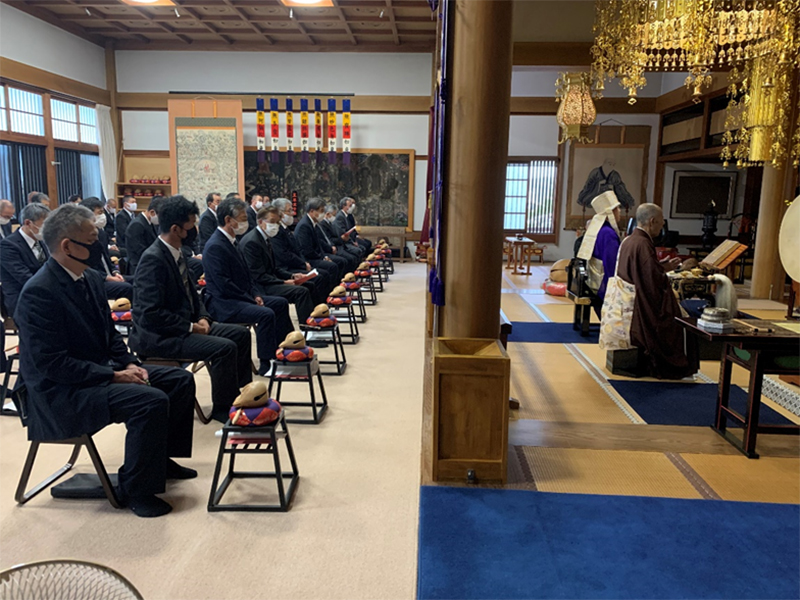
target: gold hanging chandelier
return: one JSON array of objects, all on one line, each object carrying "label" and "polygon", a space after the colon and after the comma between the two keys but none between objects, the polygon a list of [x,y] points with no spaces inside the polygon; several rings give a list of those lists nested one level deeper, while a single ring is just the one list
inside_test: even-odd
[{"label": "gold hanging chandelier", "polygon": [[711,82],[710,72],[713,68],[730,70],[729,104],[723,160],[735,160],[740,165],[768,162],[778,164],[790,154],[796,165],[800,154],[800,134],[796,125],[794,136],[790,135],[792,120],[792,97],[797,85],[797,70],[800,65],[800,0],[597,0],[594,29],[596,39],[592,49],[595,94],[601,94],[606,81],[615,77],[628,92],[630,104],[635,103],[638,90],[646,85],[645,71],[687,71],[686,86],[691,89],[695,100],[699,101],[705,87]]},{"label": "gold hanging chandelier", "polygon": [[570,139],[581,142],[588,142],[587,134],[588,128],[594,123],[596,116],[596,111],[592,97],[591,89],[592,85],[591,74],[587,72],[574,72],[570,73],[560,73],[556,83],[556,101],[560,103],[556,116],[560,129],[559,144],[563,143]]}]

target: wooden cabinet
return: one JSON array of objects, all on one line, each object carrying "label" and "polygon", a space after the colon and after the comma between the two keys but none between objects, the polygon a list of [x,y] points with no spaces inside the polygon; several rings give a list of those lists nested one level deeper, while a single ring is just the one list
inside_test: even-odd
[{"label": "wooden cabinet", "polygon": [[[159,151],[129,151],[123,153],[120,171],[120,180],[116,184],[116,196],[119,201],[128,189],[136,197],[141,209],[145,208],[150,199],[155,195],[169,196],[173,194],[173,182],[164,183],[160,181],[170,179],[171,168],[169,152]],[[148,190],[152,191],[152,195],[143,194]],[[134,194],[135,190],[141,190],[141,194]],[[131,182],[131,179],[139,179],[139,182]],[[141,182],[142,178],[149,181]],[[155,179],[158,183],[152,183]]]},{"label": "wooden cabinet", "polygon": [[476,479],[481,482],[506,482],[507,474],[510,360],[499,340],[458,338],[437,338],[434,342],[433,365],[433,412],[432,477],[434,481],[453,480],[467,481],[469,471],[473,471]]}]

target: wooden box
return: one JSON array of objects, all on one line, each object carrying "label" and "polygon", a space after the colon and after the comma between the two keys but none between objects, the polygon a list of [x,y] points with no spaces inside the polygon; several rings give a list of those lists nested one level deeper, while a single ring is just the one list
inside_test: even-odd
[{"label": "wooden box", "polygon": [[432,477],[434,481],[453,480],[466,481],[470,470],[474,471],[477,481],[505,483],[507,479],[508,425],[510,374],[510,360],[499,340],[462,338],[437,338],[434,343],[433,364],[433,412]]}]

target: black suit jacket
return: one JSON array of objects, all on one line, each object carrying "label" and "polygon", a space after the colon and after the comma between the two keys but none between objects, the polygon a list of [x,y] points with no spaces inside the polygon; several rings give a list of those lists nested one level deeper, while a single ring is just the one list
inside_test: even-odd
[{"label": "black suit jacket", "polygon": [[216,214],[209,209],[205,210],[200,217],[198,228],[199,228],[198,241],[199,253],[203,253],[206,244],[218,227],[218,222]]},{"label": "black suit jacket", "polygon": [[244,236],[239,245],[239,249],[242,254],[247,265],[253,282],[263,290],[268,286],[279,285],[292,278],[292,273],[278,266],[275,260],[274,254],[270,240],[260,233],[259,229],[254,229]]},{"label": "black suit jacket", "polygon": [[224,322],[238,314],[238,307],[233,303],[242,302],[255,305],[255,297],[258,293],[250,277],[250,273],[243,257],[221,230],[217,229],[206,245],[203,257],[203,264],[205,269],[206,287],[206,295],[209,309],[219,321]]},{"label": "black suit jacket", "polygon": [[248,223],[249,227],[248,232],[251,231],[257,227],[257,214],[255,210],[252,206],[248,205],[246,208]]},{"label": "black suit jacket", "polygon": [[114,222],[116,235],[117,246],[120,248],[127,248],[127,236],[126,238],[127,229],[134,217],[127,210],[123,209],[117,215]]},{"label": "black suit jacket", "polygon": [[286,227],[281,226],[276,236],[271,239],[271,243],[278,266],[284,269],[295,272],[300,271],[306,272],[306,259],[300,252],[299,247],[293,233],[289,231]]},{"label": "black suit jacket", "polygon": [[329,242],[334,246],[338,248],[345,246],[345,241],[340,237],[344,232],[335,225],[326,220],[324,220],[320,225],[320,227],[325,234]]},{"label": "black suit jacket", "polygon": [[[118,269],[111,261],[110,254],[108,248],[109,241],[106,233],[104,229],[100,229],[98,232],[98,240],[102,247],[102,253],[96,262],[90,265],[90,267],[99,273],[104,279],[109,273],[113,274]],[[108,273],[105,268],[104,263],[108,268]]]},{"label": "black suit jacket", "polygon": [[[203,318],[211,319],[199,296],[195,293],[188,295],[183,285],[178,266],[169,249],[160,240],[156,240],[141,256],[137,276],[134,281],[133,316],[133,327],[129,337],[131,349],[145,356],[156,357],[160,355],[176,357],[180,350],[183,338],[190,334],[192,324]],[[196,281],[189,269],[189,279],[194,289]]]},{"label": "black suit jacket", "polygon": [[104,213],[106,216],[106,220],[105,231],[109,240],[115,236],[115,216],[111,212],[104,208]]},{"label": "black suit jacket", "polygon": [[322,260],[325,256],[324,250],[320,243],[316,228],[310,217],[306,214],[298,223],[295,228],[294,236],[298,243],[302,254],[307,260]]},{"label": "black suit jacket", "polygon": [[89,268],[83,274],[90,296],[88,304],[78,285],[54,259],[50,259],[26,284],[20,296],[15,318],[20,330],[20,374],[28,389],[28,437],[32,440],[64,439],[95,432],[110,423],[108,389],[114,370],[136,361],[114,326],[108,307],[102,278]]},{"label": "black suit jacket", "polygon": [[143,213],[139,213],[129,226],[126,234],[127,240],[127,255],[129,266],[129,273],[134,275],[141,257],[147,248],[156,240],[157,234],[153,224],[152,226]]},{"label": "black suit jacket", "polygon": [[[354,225],[350,225],[349,217],[344,211],[340,210],[337,214],[335,218],[335,225],[340,231],[340,235],[344,234],[344,233],[350,229]],[[356,235],[355,231],[350,234],[350,239],[355,240]]]},{"label": "black suit jacket", "polygon": [[19,224],[18,220],[14,216],[8,223],[4,225],[0,225],[0,238],[6,238],[14,233],[14,226],[18,226]]},{"label": "black suit jacket", "polygon": [[324,229],[323,224],[331,225],[325,221],[322,222],[315,229],[316,234],[323,252],[326,255],[337,253],[334,242],[328,235],[327,231]]},{"label": "black suit jacket", "polygon": [[[0,241],[0,282],[2,282],[3,299],[8,315],[13,316],[17,303],[18,298],[25,284],[41,268],[41,266],[19,229]],[[49,253],[44,243],[40,242],[45,254],[49,259]]]}]

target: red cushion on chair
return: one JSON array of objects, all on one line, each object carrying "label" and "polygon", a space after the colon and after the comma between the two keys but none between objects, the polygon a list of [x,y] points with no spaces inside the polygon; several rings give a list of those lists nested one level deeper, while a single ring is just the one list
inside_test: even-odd
[{"label": "red cushion on chair", "polygon": [[314,352],[313,348],[307,347],[303,348],[288,349],[279,348],[276,353],[276,358],[284,362],[301,362],[310,360],[314,357]]},{"label": "red cushion on chair", "polygon": [[133,320],[132,319],[131,311],[118,311],[111,313],[112,320],[116,322],[123,321],[125,322]]},{"label": "red cushion on chair", "polygon": [[352,282],[348,283],[344,282],[341,285],[347,290],[356,290],[360,289],[362,284],[361,284],[357,282]]},{"label": "red cushion on chair", "polygon": [[229,414],[231,420],[231,424],[237,426],[263,426],[277,421],[280,416],[282,409],[279,403],[273,399],[269,399],[266,405],[253,408],[243,408],[231,407]]},{"label": "red cushion on chair", "polygon": [[337,322],[337,317],[329,316],[327,317],[319,318],[309,317],[306,322],[306,324],[313,327],[326,328],[331,328],[335,326]]},{"label": "red cushion on chair", "polygon": [[352,299],[348,296],[343,296],[339,297],[327,297],[327,305],[337,306],[348,305],[352,303]]}]

